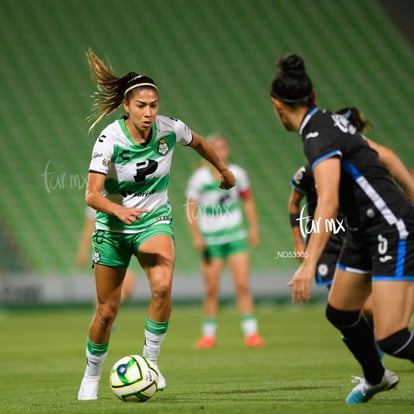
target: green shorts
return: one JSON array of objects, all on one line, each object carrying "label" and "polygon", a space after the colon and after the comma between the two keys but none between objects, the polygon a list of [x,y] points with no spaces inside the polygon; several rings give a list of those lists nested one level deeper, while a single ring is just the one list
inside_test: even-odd
[{"label": "green shorts", "polygon": [[217,244],[207,245],[203,255],[205,259],[215,258],[224,259],[236,253],[248,251],[248,247],[247,238],[237,240],[230,242],[221,244]]},{"label": "green shorts", "polygon": [[174,240],[173,224],[165,224],[164,223],[154,225],[142,232],[138,233],[120,233],[95,229],[92,239],[93,251],[93,263],[113,267],[128,267],[132,255],[136,255],[141,244],[145,241],[154,236],[163,234],[169,236]]}]

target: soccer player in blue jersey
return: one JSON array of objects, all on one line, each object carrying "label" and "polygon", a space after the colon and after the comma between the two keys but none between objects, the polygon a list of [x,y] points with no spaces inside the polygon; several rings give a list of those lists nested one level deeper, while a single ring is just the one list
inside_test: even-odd
[{"label": "soccer player in blue jersey", "polygon": [[364,376],[345,399],[350,404],[367,402],[378,392],[391,389],[397,385],[399,378],[397,374],[385,368],[382,364],[377,351],[372,330],[360,311],[366,299],[372,291],[375,334],[379,347],[388,354],[414,362],[414,334],[408,330],[414,304],[414,205],[399,188],[366,140],[346,118],[334,112],[318,109],[312,82],[306,71],[303,59],[299,55],[291,54],[279,59],[278,70],[271,84],[271,100],[276,114],[285,129],[301,134],[305,154],[312,168],[318,195],[315,216],[322,224],[319,230],[311,233],[306,250],[306,256],[290,282],[293,301],[306,302],[310,297],[310,286],[315,274],[316,264],[330,236],[329,226],[324,226],[336,220],[339,209],[346,218],[346,235],[329,295],[326,311],[327,318],[342,334],[343,340],[361,366]]},{"label": "soccer player in blue jersey", "polygon": [[157,361],[163,341],[167,332],[171,309],[171,293],[175,254],[175,248],[171,208],[167,193],[172,157],[175,145],[179,144],[191,147],[214,166],[220,173],[221,188],[229,189],[235,185],[235,177],[209,143],[180,120],[158,114],[159,108],[159,96],[157,84],[149,77],[131,71],[118,78],[92,50],[87,50],[87,56],[92,78],[98,89],[94,97],[91,129],[106,116],[122,105],[126,115],[105,127],[96,140],[92,153],[86,190],[86,203],[97,211],[93,239],[93,255],[97,300],[96,311],[88,330],[86,349],[87,364],[78,394],[78,400],[97,400],[101,371],[107,352],[112,324],[116,317],[121,299],[122,283],[132,255],[136,256],[148,279],[151,291],[151,298],[145,323],[143,356],[154,362],[160,375],[158,389],[163,390],[166,385],[165,377],[159,372]]}]

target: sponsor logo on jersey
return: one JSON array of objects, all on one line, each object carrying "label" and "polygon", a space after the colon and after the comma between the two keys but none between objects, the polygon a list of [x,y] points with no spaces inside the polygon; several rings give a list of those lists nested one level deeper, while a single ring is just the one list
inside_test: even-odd
[{"label": "sponsor logo on jersey", "polygon": [[98,158],[103,157],[103,153],[95,152],[94,152],[92,156],[92,159],[94,159]]},{"label": "sponsor logo on jersey", "polygon": [[308,139],[315,138],[319,136],[319,132],[309,132],[305,137],[306,141]]}]

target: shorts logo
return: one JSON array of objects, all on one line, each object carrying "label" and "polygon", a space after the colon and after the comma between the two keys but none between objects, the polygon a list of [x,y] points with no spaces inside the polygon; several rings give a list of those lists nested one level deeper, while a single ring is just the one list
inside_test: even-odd
[{"label": "shorts logo", "polygon": [[380,262],[383,263],[393,259],[393,256],[389,255],[386,254],[388,249],[388,241],[385,237],[380,234],[379,234],[377,238],[378,242],[378,252],[380,256],[379,259]]},{"label": "shorts logo", "polygon": [[327,275],[328,273],[328,267],[325,263],[321,263],[318,267],[318,273],[323,277]]},{"label": "shorts logo", "polygon": [[100,260],[100,256],[99,252],[97,248],[94,249],[93,258],[93,262],[95,263],[99,263]]}]

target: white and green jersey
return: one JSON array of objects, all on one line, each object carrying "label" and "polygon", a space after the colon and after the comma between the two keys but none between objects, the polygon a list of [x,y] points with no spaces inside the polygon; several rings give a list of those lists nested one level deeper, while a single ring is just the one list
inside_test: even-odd
[{"label": "white and green jersey", "polygon": [[173,150],[176,143],[187,145],[192,142],[192,134],[190,129],[180,120],[158,115],[155,120],[151,133],[151,137],[146,145],[139,144],[132,139],[126,127],[124,118],[109,124],[98,137],[93,149],[89,171],[106,175],[103,193],[108,199],[125,207],[136,207],[150,210],[150,212],[142,214],[142,219],[130,225],[125,224],[116,217],[102,212],[96,212],[96,229],[127,233],[141,232],[153,224],[163,222],[171,223],[171,208],[167,194]]},{"label": "white and green jersey", "polygon": [[213,176],[210,166],[205,166],[201,167],[194,172],[188,181],[186,195],[188,201],[193,200],[198,202],[198,211],[196,217],[188,217],[189,220],[197,220],[198,226],[205,239],[206,244],[210,245],[215,244],[221,244],[239,240],[246,237],[246,231],[243,225],[243,215],[241,199],[250,192],[250,186],[247,174],[243,168],[231,163],[228,167],[233,173],[236,179],[236,184],[233,188],[226,190],[220,188],[220,182]]}]

